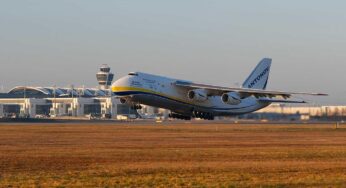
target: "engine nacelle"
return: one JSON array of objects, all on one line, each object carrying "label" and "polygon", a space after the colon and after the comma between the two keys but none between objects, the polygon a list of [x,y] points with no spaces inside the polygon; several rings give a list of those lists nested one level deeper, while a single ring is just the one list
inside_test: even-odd
[{"label": "engine nacelle", "polygon": [[230,92],[228,93],[224,93],[221,97],[222,101],[227,104],[232,105],[237,105],[241,103],[241,98],[239,94],[240,93],[234,92]]},{"label": "engine nacelle", "polygon": [[207,99],[208,101],[208,97],[206,91],[203,89],[197,89],[193,90],[190,90],[188,93],[188,99],[195,101],[202,102],[206,101]]}]

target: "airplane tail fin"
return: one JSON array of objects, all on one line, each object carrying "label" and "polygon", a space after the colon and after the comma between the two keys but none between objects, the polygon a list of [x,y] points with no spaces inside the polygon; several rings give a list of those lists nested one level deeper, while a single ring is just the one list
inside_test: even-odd
[{"label": "airplane tail fin", "polygon": [[272,63],[272,59],[268,58],[264,58],[256,67],[250,75],[243,84],[242,86],[243,88],[260,89],[266,89],[267,84],[268,82],[271,64]]}]

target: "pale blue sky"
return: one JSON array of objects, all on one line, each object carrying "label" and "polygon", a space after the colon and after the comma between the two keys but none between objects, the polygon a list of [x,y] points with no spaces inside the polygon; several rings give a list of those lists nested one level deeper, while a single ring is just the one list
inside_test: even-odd
[{"label": "pale blue sky", "polygon": [[0,84],[7,89],[17,85],[53,86],[84,85],[92,87],[96,85],[95,74],[98,70],[98,66],[105,63],[110,64],[117,79],[130,71],[141,71],[212,84],[231,86],[244,80],[262,57],[274,58],[268,89],[296,91],[317,91],[331,93],[329,98],[317,98],[316,102],[335,104],[339,103],[346,104],[346,86],[342,85],[346,77],[346,1],[338,0],[292,0],[288,1],[272,0],[253,1],[247,0],[238,1],[226,0],[176,0],[172,1],[158,0],[123,0],[119,1],[111,0],[1,0],[0,6]]}]

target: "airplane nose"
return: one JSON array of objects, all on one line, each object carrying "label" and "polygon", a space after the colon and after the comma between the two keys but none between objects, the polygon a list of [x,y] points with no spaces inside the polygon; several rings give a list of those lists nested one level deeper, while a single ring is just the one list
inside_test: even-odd
[{"label": "airplane nose", "polygon": [[119,86],[119,82],[120,84],[119,80],[117,80],[113,82],[112,87]]},{"label": "airplane nose", "polygon": [[120,88],[129,87],[131,86],[131,78],[126,77],[122,77],[124,78],[121,78],[117,80],[114,83],[113,81],[112,87],[112,91],[115,92],[119,90]]},{"label": "airplane nose", "polygon": [[112,86],[128,86],[130,83],[130,79],[126,77],[122,77],[124,78],[121,78],[117,80],[114,82],[113,82]]}]

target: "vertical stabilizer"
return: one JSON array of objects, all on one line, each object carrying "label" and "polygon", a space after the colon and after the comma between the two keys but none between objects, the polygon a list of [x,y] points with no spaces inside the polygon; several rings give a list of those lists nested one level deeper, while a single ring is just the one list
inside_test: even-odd
[{"label": "vertical stabilizer", "polygon": [[271,64],[272,63],[272,59],[268,58],[264,58],[256,67],[250,75],[243,84],[243,88],[260,89],[266,89],[267,84],[268,82]]}]

